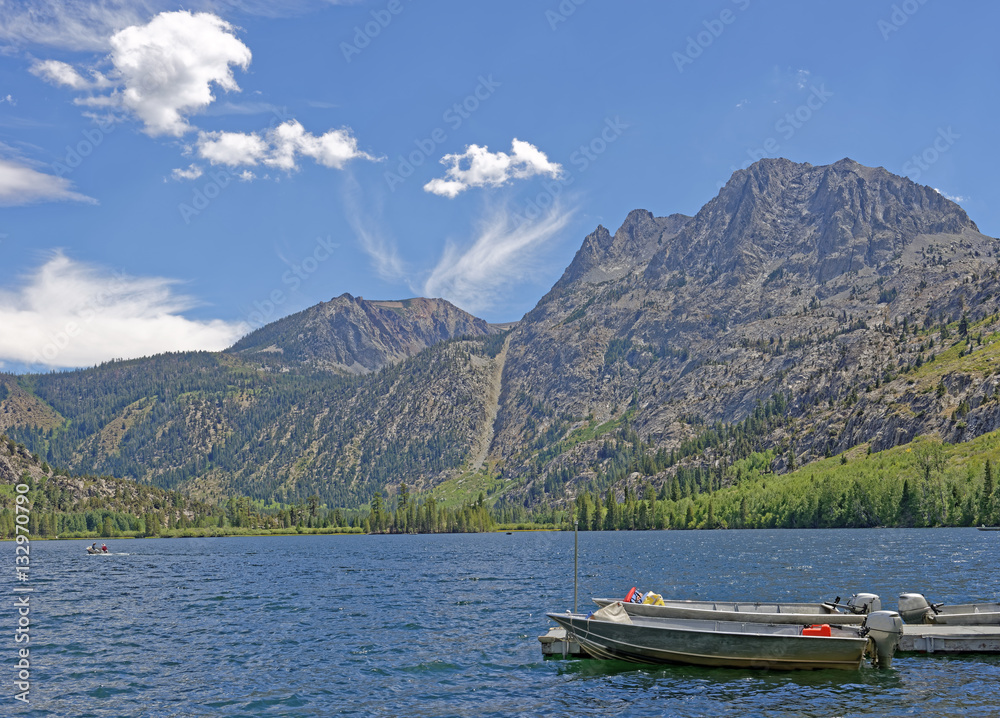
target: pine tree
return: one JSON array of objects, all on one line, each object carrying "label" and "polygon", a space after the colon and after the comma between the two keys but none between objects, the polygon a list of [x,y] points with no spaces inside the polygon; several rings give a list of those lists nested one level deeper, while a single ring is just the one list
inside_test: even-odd
[{"label": "pine tree", "polygon": [[994,513],[993,509],[995,488],[991,460],[987,459],[985,465],[983,491],[981,502],[980,521],[984,524],[992,524],[994,521]]}]

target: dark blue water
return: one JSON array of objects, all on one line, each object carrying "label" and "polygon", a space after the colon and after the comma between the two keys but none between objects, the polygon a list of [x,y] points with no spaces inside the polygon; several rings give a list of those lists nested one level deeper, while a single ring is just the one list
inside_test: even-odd
[{"label": "dark blue water", "polygon": [[[32,543],[31,706],[12,701],[14,672],[13,543],[0,544],[0,561],[6,562],[0,646],[5,715],[56,716],[538,716],[617,715],[628,716],[995,716],[1000,682],[1000,656],[897,657],[892,671],[776,673],[679,667],[646,667],[602,661],[542,660],[537,638],[550,625],[543,613],[572,607],[573,534],[532,533],[511,535],[356,536],[109,541],[114,556],[85,556],[85,541]],[[595,595],[623,595],[633,585],[672,597],[814,601],[871,590],[891,608],[899,591],[920,591],[936,602],[995,600],[1000,594],[996,569],[1000,532],[942,528],[938,530],[741,531],[580,534],[581,608]]]}]

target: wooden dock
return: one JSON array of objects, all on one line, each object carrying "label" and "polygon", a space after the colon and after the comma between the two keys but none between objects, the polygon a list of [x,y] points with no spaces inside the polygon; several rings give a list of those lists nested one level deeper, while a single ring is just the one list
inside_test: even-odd
[{"label": "wooden dock", "polygon": [[957,625],[904,625],[902,637],[898,648],[898,652],[941,653],[1000,653],[1000,625],[961,626]]},{"label": "wooden dock", "polygon": [[[1000,625],[964,626],[904,625],[898,652],[933,654],[977,653],[995,654],[1000,653]],[[544,635],[539,636],[543,657],[586,658],[590,657],[576,641],[567,640],[565,628],[553,627]]]},{"label": "wooden dock", "polygon": [[546,634],[537,637],[541,644],[542,652],[543,656],[552,656],[564,658],[588,658],[591,656],[585,652],[576,641],[567,640],[565,629],[561,627],[551,627]]}]

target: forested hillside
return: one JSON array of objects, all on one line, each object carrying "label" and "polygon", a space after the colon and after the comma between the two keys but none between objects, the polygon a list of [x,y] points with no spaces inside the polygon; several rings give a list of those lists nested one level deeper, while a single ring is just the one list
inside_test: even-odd
[{"label": "forested hillside", "polygon": [[489,434],[488,398],[504,336],[497,335],[478,339],[446,342],[364,377],[307,368],[296,371],[273,371],[227,354],[190,353],[108,363],[89,370],[5,379],[68,420],[52,427],[14,426],[7,433],[52,464],[72,467],[73,472],[131,477],[155,486],[185,491],[215,501],[234,495],[293,504],[315,494],[331,506],[356,506],[367,502],[376,491],[397,486],[403,478],[417,488],[428,487],[468,461],[481,434]]}]

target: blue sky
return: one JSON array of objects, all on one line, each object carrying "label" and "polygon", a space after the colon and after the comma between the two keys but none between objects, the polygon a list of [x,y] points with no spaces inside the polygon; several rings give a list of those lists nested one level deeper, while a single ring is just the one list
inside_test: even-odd
[{"label": "blue sky", "polygon": [[846,157],[904,174],[957,200],[987,235],[1000,235],[997,168],[997,7],[991,3],[721,0],[677,3],[591,0],[477,2],[397,0],[363,2],[199,0],[185,2],[0,2],[0,370],[46,370],[180,349],[221,349],[253,327],[347,292],[376,300],[438,295],[491,322],[513,321],[526,313],[559,277],[587,234],[601,223],[614,231],[631,209],[694,214],[734,171],[765,155],[822,165]]}]

